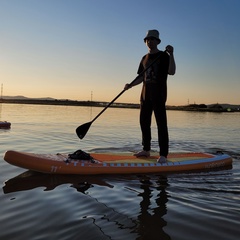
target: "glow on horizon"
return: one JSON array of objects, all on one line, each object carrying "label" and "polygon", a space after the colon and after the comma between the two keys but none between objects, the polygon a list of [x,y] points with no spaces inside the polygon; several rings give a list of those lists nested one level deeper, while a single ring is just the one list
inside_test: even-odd
[{"label": "glow on horizon", "polygon": [[[90,100],[92,95],[94,101],[111,101],[123,88],[126,82],[130,82],[135,78],[140,59],[148,51],[143,41],[147,29],[159,29],[162,41],[159,47],[162,51],[168,43],[174,46],[177,69],[176,76],[168,76],[168,105],[185,105],[189,103],[221,103],[240,104],[239,90],[240,86],[240,52],[239,48],[240,36],[240,2],[236,0],[228,0],[196,1],[186,0],[158,1],[154,0],[144,1],[128,1],[124,0],[118,1],[103,0],[99,1],[75,0],[70,1],[65,0],[37,1],[24,0],[20,1],[13,0],[0,2],[1,36],[0,40],[1,52],[0,57],[1,71],[1,78],[0,82],[4,87],[3,95],[8,96],[22,95],[28,97],[50,97],[58,99]],[[141,84],[125,92],[116,102],[125,102],[138,103],[141,90]]]}]

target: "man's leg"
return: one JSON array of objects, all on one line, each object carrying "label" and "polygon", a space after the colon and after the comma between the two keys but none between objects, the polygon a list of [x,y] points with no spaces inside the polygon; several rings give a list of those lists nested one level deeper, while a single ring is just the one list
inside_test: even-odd
[{"label": "man's leg", "polygon": [[148,151],[150,151],[151,147],[151,126],[152,110],[152,106],[150,102],[148,101],[143,101],[141,102],[140,117],[140,123],[142,134],[142,140],[143,150]]},{"label": "man's leg", "polygon": [[158,139],[160,151],[160,156],[162,156],[167,157],[169,149],[169,139],[167,123],[167,117],[165,103],[161,103],[154,106],[154,112],[158,129]]}]

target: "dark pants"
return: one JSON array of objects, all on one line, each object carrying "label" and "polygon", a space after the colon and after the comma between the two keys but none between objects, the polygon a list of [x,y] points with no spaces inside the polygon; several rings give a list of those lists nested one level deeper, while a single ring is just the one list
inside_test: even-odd
[{"label": "dark pants", "polygon": [[152,112],[154,112],[158,130],[158,140],[160,151],[160,156],[165,156],[166,158],[168,154],[169,142],[168,131],[167,122],[167,118],[166,111],[165,102],[161,101],[157,101],[145,100],[141,102],[140,119],[140,123],[142,134],[142,140],[143,150],[148,151],[151,149],[151,124]]}]

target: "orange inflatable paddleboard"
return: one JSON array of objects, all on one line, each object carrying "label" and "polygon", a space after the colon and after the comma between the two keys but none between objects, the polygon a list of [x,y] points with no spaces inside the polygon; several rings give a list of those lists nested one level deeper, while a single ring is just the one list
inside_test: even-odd
[{"label": "orange inflatable paddleboard", "polygon": [[217,154],[201,153],[194,152],[190,153],[169,153],[167,163],[157,163],[156,161],[158,157],[157,154],[147,158],[137,158],[131,153],[91,153],[91,160],[75,159],[70,158],[68,154],[42,154],[23,152],[9,150],[5,153],[4,158],[5,161],[13,165],[23,168],[39,172],[54,174],[80,174],[84,175],[103,174],[128,174],[151,173],[159,173],[174,172],[198,170],[204,170],[230,166],[232,165],[232,159],[229,155],[221,153]]}]

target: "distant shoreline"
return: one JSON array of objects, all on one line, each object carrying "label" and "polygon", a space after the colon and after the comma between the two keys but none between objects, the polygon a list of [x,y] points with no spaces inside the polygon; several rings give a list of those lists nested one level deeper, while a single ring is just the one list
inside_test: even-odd
[{"label": "distant shoreline", "polygon": [[[13,104],[25,104],[52,105],[73,106],[80,106],[105,107],[109,104],[108,102],[92,101],[86,101],[68,100],[46,99],[32,99],[28,98],[22,99],[10,99],[0,98],[0,103]],[[233,112],[240,111],[240,105],[220,104],[204,105],[206,104],[189,104],[191,105],[181,106],[166,106],[167,110],[175,110],[188,111],[209,112]],[[128,103],[114,103],[108,107],[115,108],[131,108],[138,109],[140,108],[140,104]]]},{"label": "distant shoreline", "polygon": [[[108,102],[92,101],[87,101],[67,100],[61,100],[53,99],[55,100],[41,99],[0,99],[0,103],[5,103],[10,104],[8,103],[21,104],[30,104],[49,105],[54,105],[73,106],[86,106],[103,107],[107,106]],[[140,106],[139,104],[123,103],[114,103],[109,107],[128,108],[139,108]]]}]

